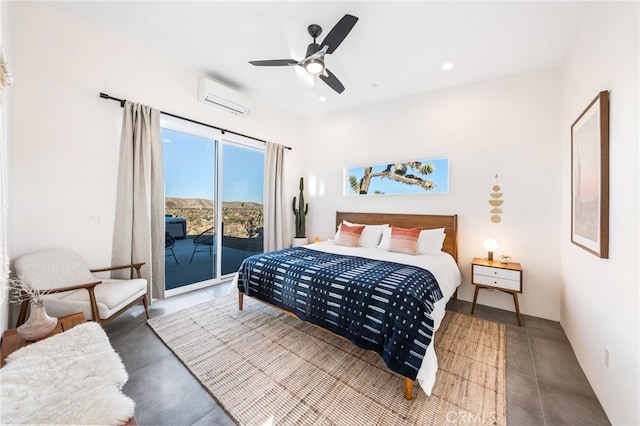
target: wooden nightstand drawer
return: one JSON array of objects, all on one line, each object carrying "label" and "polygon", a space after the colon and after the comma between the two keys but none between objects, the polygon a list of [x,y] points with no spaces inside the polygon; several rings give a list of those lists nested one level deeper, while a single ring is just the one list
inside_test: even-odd
[{"label": "wooden nightstand drawer", "polygon": [[481,275],[503,279],[520,281],[520,271],[506,269],[502,269],[494,267],[483,266],[479,265],[473,265],[474,279],[475,282],[475,275]]},{"label": "wooden nightstand drawer", "polygon": [[476,274],[473,275],[473,283],[478,284],[496,287],[504,289],[512,290],[520,292],[521,288],[519,274],[517,271],[507,271],[510,272],[515,272],[517,276],[517,280],[511,279],[502,278],[497,276],[491,276]]}]

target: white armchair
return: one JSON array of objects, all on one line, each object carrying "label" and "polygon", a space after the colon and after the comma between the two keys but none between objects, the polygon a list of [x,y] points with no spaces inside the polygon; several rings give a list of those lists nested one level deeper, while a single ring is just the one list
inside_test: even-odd
[{"label": "white armchair", "polygon": [[[52,249],[21,256],[15,263],[16,273],[35,289],[52,290],[43,299],[46,311],[51,316],[60,317],[83,311],[86,318],[102,324],[106,324],[135,304],[141,302],[144,306],[146,317],[149,318],[147,299],[147,281],[141,277],[140,269],[144,263],[140,263],[90,270],[73,250],[66,249]],[[135,270],[137,278],[128,280],[108,279],[101,279],[94,276],[93,272],[103,272],[128,268]],[[24,301],[21,306],[17,326],[25,322],[29,301]]]}]

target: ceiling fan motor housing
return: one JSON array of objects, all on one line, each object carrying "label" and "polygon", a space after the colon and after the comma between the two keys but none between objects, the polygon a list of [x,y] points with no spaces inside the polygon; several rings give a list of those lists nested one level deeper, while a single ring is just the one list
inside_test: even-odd
[{"label": "ceiling fan motor housing", "polygon": [[307,48],[305,58],[307,58],[318,51],[320,48],[319,44],[315,43],[310,43]]}]

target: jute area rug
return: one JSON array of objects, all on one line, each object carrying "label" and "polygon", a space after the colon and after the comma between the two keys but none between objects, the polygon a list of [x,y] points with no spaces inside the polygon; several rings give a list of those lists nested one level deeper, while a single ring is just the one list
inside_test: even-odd
[{"label": "jute area rug", "polygon": [[440,364],[433,394],[429,397],[415,384],[413,401],[404,400],[404,378],[389,370],[378,354],[360,349],[351,343],[245,296],[243,312],[238,310],[236,293],[149,321],[150,326],[235,421],[241,425],[412,425],[482,424],[506,425],[505,390],[505,330],[504,325],[448,311],[434,341]]}]

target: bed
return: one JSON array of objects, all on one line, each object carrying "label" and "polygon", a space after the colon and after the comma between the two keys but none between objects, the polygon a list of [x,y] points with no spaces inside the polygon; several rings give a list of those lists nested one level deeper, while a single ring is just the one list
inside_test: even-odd
[{"label": "bed", "polygon": [[[437,370],[437,359],[433,346],[433,335],[441,323],[448,300],[456,295],[461,276],[457,263],[457,215],[431,215],[336,212],[336,227],[342,224],[369,225],[388,225],[407,229],[444,230],[441,246],[427,254],[414,255],[392,252],[369,243],[364,244],[364,233],[359,241],[367,247],[352,247],[336,244],[334,240],[248,257],[242,264],[234,282],[239,292],[239,309],[242,309],[244,294],[351,341],[358,346],[379,353],[390,369],[404,376],[406,400],[412,398],[414,380],[418,380],[423,390],[430,396]],[[381,247],[391,232],[389,228],[382,237]],[[383,281],[373,283],[372,274]],[[371,231],[376,226],[368,226],[364,230]]]}]

